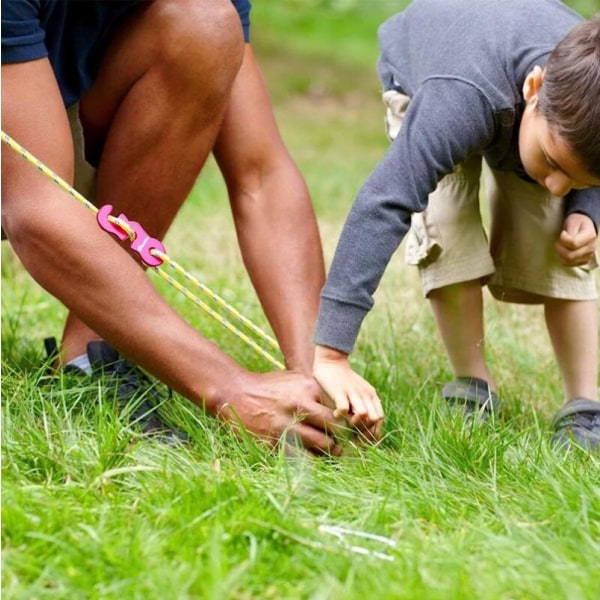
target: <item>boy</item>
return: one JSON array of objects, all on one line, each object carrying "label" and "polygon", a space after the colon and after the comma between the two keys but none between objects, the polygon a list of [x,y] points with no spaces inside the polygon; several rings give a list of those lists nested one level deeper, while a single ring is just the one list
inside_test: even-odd
[{"label": "boy", "polygon": [[[600,406],[597,389],[598,353],[596,291],[592,272],[600,210],[600,167],[600,17],[583,23],[578,15],[556,0],[479,0],[416,0],[403,12],[389,19],[379,30],[381,52],[378,67],[388,111],[388,129],[394,143],[359,192],[345,225],[322,296],[316,335],[315,376],[340,412],[351,416],[351,423],[379,432],[384,414],[375,390],[349,367],[348,358],[384,269],[409,228],[413,216],[407,260],[419,266],[425,295],[429,298],[456,379],[442,389],[445,399],[484,416],[498,407],[495,382],[484,359],[481,285],[487,283],[494,297],[504,301],[543,304],[549,333],[563,380],[567,404],[555,418],[556,440],[562,444],[573,437],[581,446],[596,447],[600,444]],[[482,157],[488,171],[486,189],[491,198],[492,223],[489,244],[480,219],[478,201]]]}]

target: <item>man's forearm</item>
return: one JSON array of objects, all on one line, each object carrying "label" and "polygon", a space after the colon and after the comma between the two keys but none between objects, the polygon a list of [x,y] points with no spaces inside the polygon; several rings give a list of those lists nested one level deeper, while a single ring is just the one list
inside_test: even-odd
[{"label": "man's forearm", "polygon": [[168,306],[139,266],[106,234],[99,229],[93,217],[66,197],[62,198],[51,190],[52,196],[45,198],[44,207],[52,217],[42,217],[39,211],[21,215],[21,207],[12,210],[7,229],[15,250],[27,269],[38,282],[77,314],[87,324],[132,360],[196,403],[203,405],[213,415],[227,398],[222,397],[224,389],[233,388],[244,372],[238,365],[212,344],[203,338]]},{"label": "man's forearm", "polygon": [[324,263],[320,238],[314,213],[303,181],[293,166],[273,172],[268,178],[259,193],[251,200],[236,203],[238,207],[236,221],[240,243],[245,263],[267,317],[280,343],[288,368],[310,373],[313,358],[312,339],[318,308],[319,294],[324,282]]}]

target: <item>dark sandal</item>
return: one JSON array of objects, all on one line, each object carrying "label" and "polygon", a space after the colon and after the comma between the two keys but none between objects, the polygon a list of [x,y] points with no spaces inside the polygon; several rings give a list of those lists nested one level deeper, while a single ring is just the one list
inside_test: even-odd
[{"label": "dark sandal", "polygon": [[462,407],[466,415],[478,413],[483,420],[491,414],[498,414],[500,407],[500,402],[496,393],[491,390],[488,383],[484,380],[472,377],[459,377],[447,384],[442,389],[442,396],[450,405]]},{"label": "dark sandal", "polygon": [[553,420],[553,427],[555,431],[551,442],[558,447],[565,448],[572,444],[588,450],[594,450],[600,448],[600,402],[595,401],[584,398],[574,398],[558,411]]}]

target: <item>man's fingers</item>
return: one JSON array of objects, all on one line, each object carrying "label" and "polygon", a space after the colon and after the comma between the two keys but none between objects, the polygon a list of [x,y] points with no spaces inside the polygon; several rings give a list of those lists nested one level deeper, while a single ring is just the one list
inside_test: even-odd
[{"label": "man's fingers", "polygon": [[383,424],[383,420],[382,420],[369,427],[363,428],[358,428],[358,440],[368,442],[375,442],[381,440],[381,435]]},{"label": "man's fingers", "polygon": [[310,425],[305,422],[301,422],[294,425],[291,430],[300,437],[306,449],[317,454],[330,454],[338,457],[341,453],[341,447],[335,442],[334,438],[320,430]]},{"label": "man's fingers", "polygon": [[345,422],[344,417],[336,416],[337,409],[334,410],[318,402],[310,402],[296,409],[296,418],[298,422],[305,423],[328,434],[337,434],[343,426]]},{"label": "man's fingers", "polygon": [[373,435],[376,440],[380,440],[382,435],[382,431],[384,422],[383,419],[376,423],[372,429]]}]

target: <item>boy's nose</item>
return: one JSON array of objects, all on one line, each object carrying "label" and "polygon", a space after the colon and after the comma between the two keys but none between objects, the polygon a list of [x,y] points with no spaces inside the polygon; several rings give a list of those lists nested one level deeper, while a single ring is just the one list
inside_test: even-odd
[{"label": "boy's nose", "polygon": [[569,176],[563,173],[554,171],[547,176],[544,182],[545,186],[554,196],[561,197],[566,195],[573,187],[574,183]]}]

